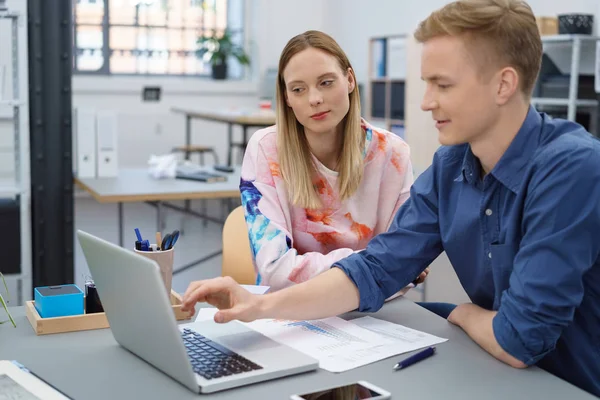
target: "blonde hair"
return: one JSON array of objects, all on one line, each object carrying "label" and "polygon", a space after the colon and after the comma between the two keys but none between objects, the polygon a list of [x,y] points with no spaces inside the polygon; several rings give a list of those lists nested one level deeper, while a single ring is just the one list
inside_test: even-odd
[{"label": "blonde hair", "polygon": [[[352,73],[356,81],[352,67],[346,55],[332,37],[320,31],[308,31],[294,37],[287,43],[280,56],[276,86],[276,106],[277,144],[281,175],[286,185],[290,202],[296,206],[313,209],[321,207],[321,201],[314,180],[316,176],[316,171],[312,158],[308,142],[304,132],[304,128],[297,120],[292,109],[286,103],[286,88],[283,73],[291,58],[298,53],[308,48],[320,49],[336,58],[344,74]],[[342,122],[343,128],[342,148],[338,166],[338,187],[341,199],[345,200],[355,193],[362,179],[363,173],[363,149],[365,140],[361,125],[360,96],[356,85],[354,89],[349,95],[349,111]]]},{"label": "blonde hair", "polygon": [[464,36],[467,40],[467,44],[475,45],[476,49],[473,53],[477,54],[476,59],[487,65],[507,64],[515,68],[520,78],[520,89],[526,98],[530,98],[540,69],[543,49],[540,35],[532,9],[524,0],[457,0],[434,12],[426,19],[420,23],[414,35],[417,41],[423,43],[435,37],[447,35],[454,36]]}]

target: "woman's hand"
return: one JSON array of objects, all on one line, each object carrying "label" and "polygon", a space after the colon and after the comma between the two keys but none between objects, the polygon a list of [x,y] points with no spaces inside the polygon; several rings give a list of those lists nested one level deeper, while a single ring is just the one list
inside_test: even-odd
[{"label": "woman's hand", "polygon": [[423,283],[425,280],[430,271],[430,269],[428,266],[419,276],[413,283],[416,285]]}]

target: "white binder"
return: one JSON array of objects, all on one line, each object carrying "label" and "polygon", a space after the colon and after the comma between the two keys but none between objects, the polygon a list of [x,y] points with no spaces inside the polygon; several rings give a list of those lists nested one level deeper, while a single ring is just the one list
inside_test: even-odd
[{"label": "white binder", "polygon": [[389,38],[387,41],[387,76],[391,79],[406,79],[408,62],[406,56],[406,40],[403,36],[398,38]]},{"label": "white binder", "polygon": [[96,165],[96,115],[94,109],[84,108],[75,108],[73,111],[73,137],[76,142],[76,163],[75,167],[78,178],[95,178],[97,174]]},{"label": "white binder", "polygon": [[118,134],[117,113],[112,111],[98,111],[96,115],[97,163],[98,177],[116,177],[118,174],[117,148]]}]

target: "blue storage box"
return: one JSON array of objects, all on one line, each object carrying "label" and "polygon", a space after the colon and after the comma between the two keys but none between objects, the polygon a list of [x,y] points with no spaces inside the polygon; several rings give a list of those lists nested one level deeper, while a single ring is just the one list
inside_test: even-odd
[{"label": "blue storage box", "polygon": [[65,285],[40,287],[34,288],[34,295],[35,307],[37,311],[42,318],[47,318],[67,316],[84,314],[84,293],[80,288],[73,284],[67,284]]}]

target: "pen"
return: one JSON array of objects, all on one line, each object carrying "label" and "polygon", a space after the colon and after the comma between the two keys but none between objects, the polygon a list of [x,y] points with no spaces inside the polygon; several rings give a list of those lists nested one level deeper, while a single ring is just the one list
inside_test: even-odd
[{"label": "pen", "polygon": [[434,347],[428,347],[422,351],[411,356],[397,363],[393,368],[394,371],[400,370],[405,368],[427,358],[435,354],[436,348]]},{"label": "pen", "polygon": [[137,241],[143,242],[143,240],[139,229],[137,228],[134,229],[137,239],[139,240]]}]

